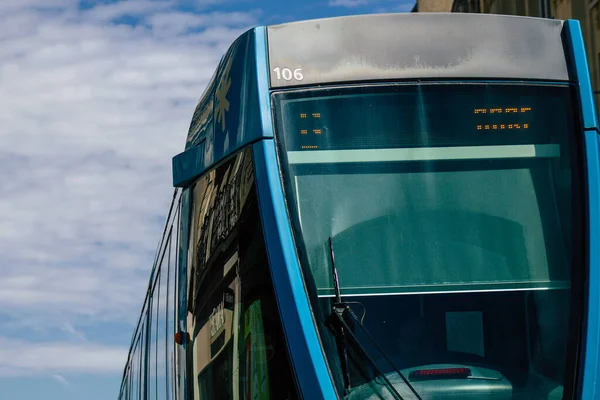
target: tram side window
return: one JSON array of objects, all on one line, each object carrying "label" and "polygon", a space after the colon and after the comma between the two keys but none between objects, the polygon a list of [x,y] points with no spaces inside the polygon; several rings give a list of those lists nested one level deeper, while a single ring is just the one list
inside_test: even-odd
[{"label": "tram side window", "polygon": [[188,326],[191,342],[188,347],[190,399],[296,399],[297,395],[270,274],[255,188],[251,152],[245,150],[199,179],[194,188],[190,245],[191,260],[188,305]]}]

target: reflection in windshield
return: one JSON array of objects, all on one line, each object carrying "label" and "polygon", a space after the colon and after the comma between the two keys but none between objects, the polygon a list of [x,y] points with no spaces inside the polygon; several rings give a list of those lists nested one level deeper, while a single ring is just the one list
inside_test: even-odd
[{"label": "reflection in windshield", "polygon": [[[367,311],[363,322],[366,329],[383,349],[382,354],[359,328],[354,331],[361,344],[375,362],[377,369],[387,376],[403,398],[414,398],[409,389],[394,370],[396,366],[421,396],[430,399],[458,390],[459,398],[522,399],[541,399],[562,398],[562,382],[565,371],[563,357],[557,356],[566,354],[567,333],[563,326],[568,325],[568,292],[563,290],[502,293],[484,293],[361,297],[348,297],[343,300],[360,303]],[[349,398],[357,398],[370,390],[363,387],[366,383],[357,385]],[[550,304],[555,305],[553,316],[543,310]],[[324,306],[331,301],[324,297],[321,301]],[[386,355],[393,363],[393,367],[386,359]]]},{"label": "reflection in windshield", "polygon": [[[350,324],[359,326],[376,348],[402,380],[402,386],[406,385],[409,390],[418,400],[423,400],[403,374],[394,364],[386,353],[363,325],[364,316],[366,315],[366,309],[363,305],[363,317],[359,319],[349,305],[350,303],[342,302],[337,269],[335,263],[335,253],[332,238],[329,236],[329,245],[335,296],[335,301],[332,305],[332,314],[329,319],[337,323],[337,329],[333,328],[335,333],[343,369],[345,391],[351,390],[352,383],[349,378],[349,374],[348,353],[346,335],[350,337],[352,342],[369,362],[377,374],[377,378],[381,378],[392,395],[401,400],[403,399],[396,387],[388,378],[386,374],[383,374],[369,354],[361,344],[354,333],[352,328],[346,321],[346,317],[350,317]],[[360,304],[357,301],[352,304]]]},{"label": "reflection in windshield", "polygon": [[391,290],[395,287],[404,291],[433,290],[432,286],[445,290],[457,289],[478,290],[495,288],[502,283],[502,289],[526,287],[531,284],[543,288],[568,286],[564,247],[560,245],[546,247],[546,242],[557,240],[543,231],[558,232],[560,224],[557,214],[542,215],[540,211],[556,206],[553,198],[546,195],[552,183],[545,164],[499,161],[485,164],[485,168],[493,167],[504,168],[490,170],[413,172],[401,167],[388,167],[386,172],[353,173],[343,166],[337,168],[338,174],[297,176],[295,185],[299,194],[298,214],[321,222],[302,224],[307,253],[321,294],[332,294],[330,270],[326,268],[328,256],[327,238],[333,234],[342,285],[342,293],[367,294]]},{"label": "reflection in windshield", "polygon": [[[578,171],[570,166],[576,162],[569,87],[486,84],[439,85],[425,84],[344,88],[289,92],[275,95],[278,143],[288,207],[299,255],[324,350],[340,397],[351,399],[394,399],[396,390],[404,400],[417,398],[401,377],[405,377],[423,399],[560,399],[565,391],[568,399],[575,373],[572,358],[578,326],[570,322],[580,294],[577,269],[580,264],[581,219]],[[327,322],[335,299],[328,237],[332,237],[342,302],[349,304],[375,340],[375,344],[358,324],[346,319],[357,344],[347,340],[350,389],[345,389],[343,367],[335,332]]]}]

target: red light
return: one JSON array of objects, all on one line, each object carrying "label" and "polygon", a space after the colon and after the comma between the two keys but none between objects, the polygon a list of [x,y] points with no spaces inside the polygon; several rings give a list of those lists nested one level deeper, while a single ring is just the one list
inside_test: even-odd
[{"label": "red light", "polygon": [[439,379],[463,379],[468,378],[471,374],[471,369],[462,367],[460,368],[452,368],[430,369],[416,370],[411,372],[409,376],[411,380]]},{"label": "red light", "polygon": [[178,332],[174,334],[174,340],[176,344],[182,345],[188,342],[189,340],[189,334],[186,332]]}]

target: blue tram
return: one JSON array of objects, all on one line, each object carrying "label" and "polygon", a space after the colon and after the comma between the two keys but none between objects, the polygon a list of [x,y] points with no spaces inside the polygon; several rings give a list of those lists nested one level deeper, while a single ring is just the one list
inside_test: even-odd
[{"label": "blue tram", "polygon": [[492,15],[448,14],[389,14],[313,20],[252,29],[239,37],[226,52],[194,112],[184,152],[173,158],[174,197],[123,377],[119,399],[599,399],[600,213],[599,131],[579,22]]}]

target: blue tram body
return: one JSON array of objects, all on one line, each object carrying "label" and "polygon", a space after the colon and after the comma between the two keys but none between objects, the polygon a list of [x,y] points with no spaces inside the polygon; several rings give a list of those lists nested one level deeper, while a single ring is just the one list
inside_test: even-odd
[{"label": "blue tram body", "polygon": [[174,197],[123,377],[119,399],[335,399],[470,399],[599,399],[600,291],[600,136],[579,22],[490,15],[446,14],[394,14],[345,17],[255,28],[241,35],[226,52],[194,112],[184,152],[173,158]]}]

